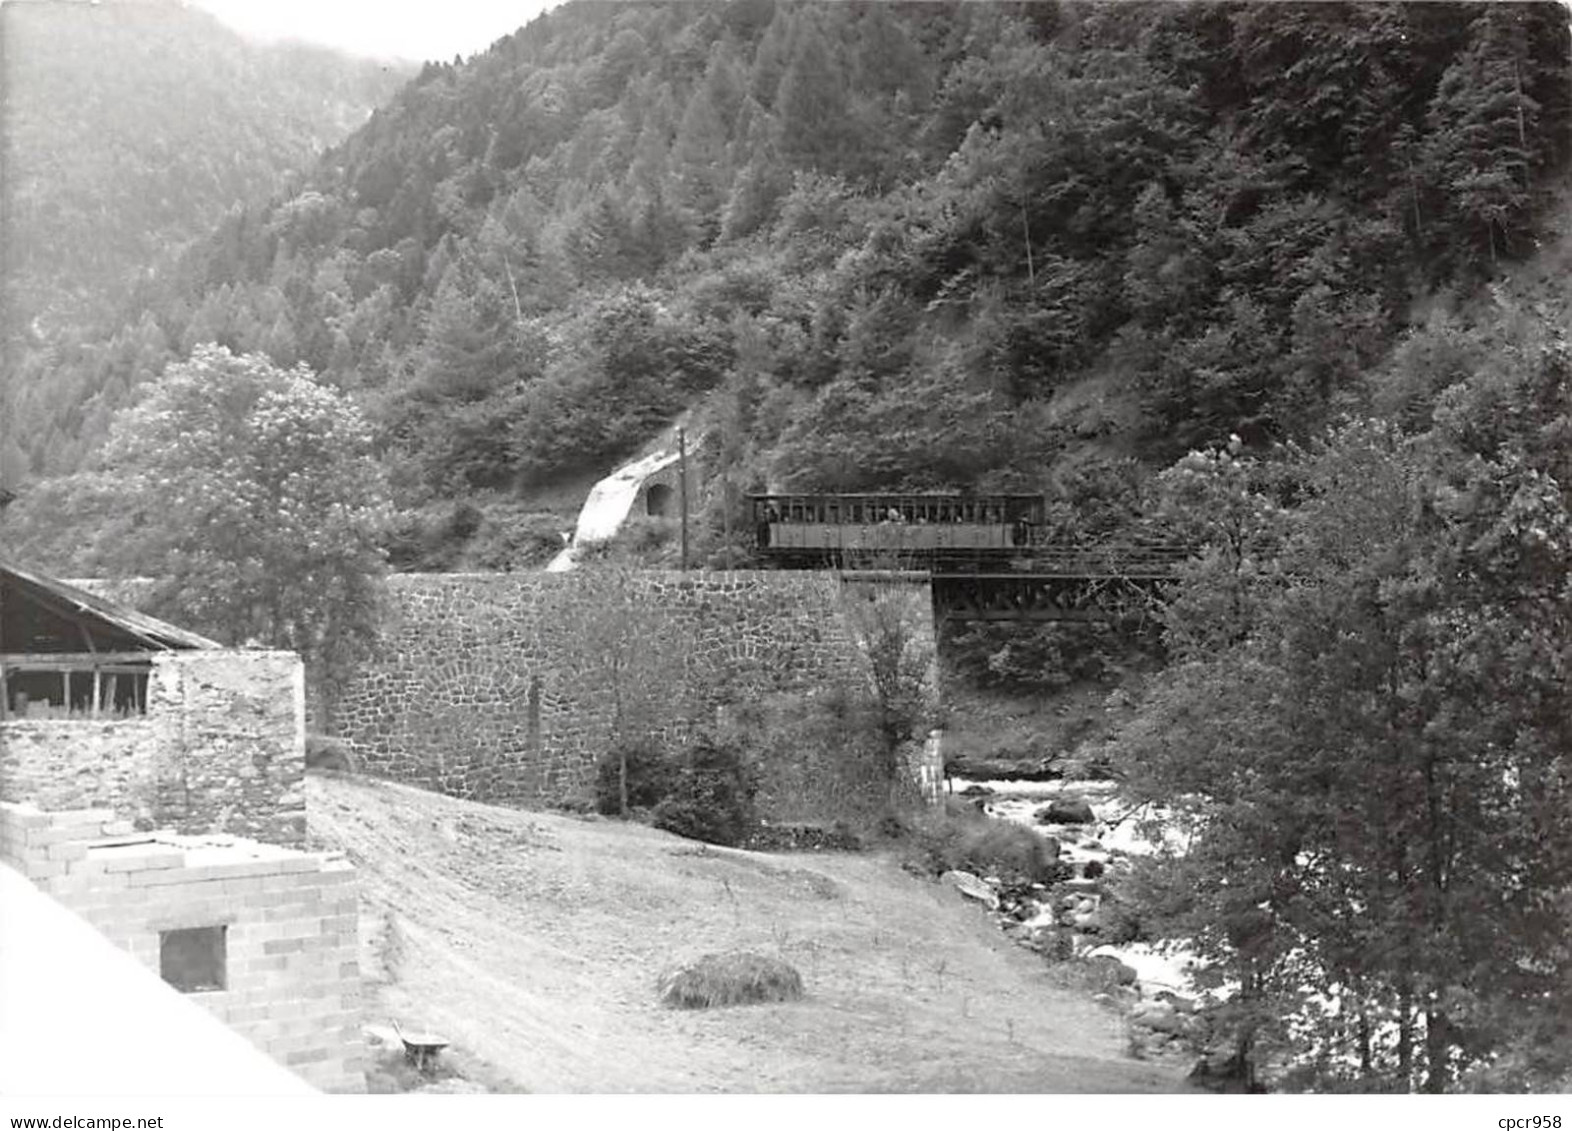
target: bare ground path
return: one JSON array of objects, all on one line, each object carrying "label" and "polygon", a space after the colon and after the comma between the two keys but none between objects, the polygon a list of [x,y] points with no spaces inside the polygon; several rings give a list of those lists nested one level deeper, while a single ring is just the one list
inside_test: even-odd
[{"label": "bare ground path", "polygon": [[[312,839],[322,847],[344,850],[360,869],[368,1021],[438,1030],[501,1077],[534,1092],[848,1091],[1111,1092],[1183,1090],[1177,1070],[1128,1059],[1121,1019],[1081,994],[1052,986],[1040,959],[1004,941],[983,912],[946,889],[905,874],[887,857],[831,854],[771,855],[710,848],[637,825],[483,806],[384,782],[313,776],[308,787]],[[690,1012],[662,1009],[653,990],[660,971],[674,961],[739,946],[783,957],[802,972],[808,996],[798,1003]]]}]

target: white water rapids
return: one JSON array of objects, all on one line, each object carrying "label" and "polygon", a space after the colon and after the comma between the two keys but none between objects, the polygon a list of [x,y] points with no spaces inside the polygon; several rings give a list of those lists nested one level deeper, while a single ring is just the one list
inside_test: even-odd
[{"label": "white water rapids", "polygon": [[[1036,782],[1012,781],[971,781],[953,779],[957,794],[973,785],[987,788],[986,813],[1025,826],[1040,835],[1052,836],[1060,845],[1060,860],[1075,867],[1078,874],[1087,862],[1096,861],[1107,867],[1112,855],[1145,855],[1158,847],[1143,836],[1137,825],[1138,817],[1117,794],[1114,781]],[[1189,971],[1193,958],[1182,945],[1101,944],[1085,952],[1090,956],[1111,955],[1135,970],[1143,999],[1165,990],[1193,999],[1198,994]],[[1039,824],[1034,815],[1056,797],[1066,794],[1081,797],[1091,806],[1096,821],[1087,825]],[[1051,926],[1055,920],[1052,908],[1044,908],[1037,918],[1027,922],[1026,927]]]}]

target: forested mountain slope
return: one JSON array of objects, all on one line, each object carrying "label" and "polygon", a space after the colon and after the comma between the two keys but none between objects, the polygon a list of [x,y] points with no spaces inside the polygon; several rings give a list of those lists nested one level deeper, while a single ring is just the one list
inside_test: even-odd
[{"label": "forested mountain slope", "polygon": [[1542,212],[1565,160],[1571,107],[1566,10],[1554,4],[809,4],[740,0],[729,3],[566,4],[464,64],[432,65],[269,207],[236,211],[168,277],[115,347],[61,353],[31,386],[80,389],[79,400],[26,400],[27,436],[62,435],[30,451],[34,471],[70,470],[73,441],[91,446],[148,368],[208,340],[311,366],[371,408],[402,507],[433,512],[481,492],[515,494],[612,463],[684,407],[703,399],[711,470],[735,488],[1043,488],[1063,499],[1062,520],[1094,529],[1131,510],[1146,468],[1235,432],[1250,446],[1313,434],[1388,354],[1419,299],[1443,287],[1462,293],[1533,249]]},{"label": "forested mountain slope", "polygon": [[[7,382],[21,397],[9,410],[21,418],[13,439],[41,471],[73,468],[82,455],[78,437],[84,403],[107,382],[121,385],[150,376],[166,342],[156,326],[118,327],[125,307],[151,288],[182,246],[211,233],[228,210],[244,202],[263,203],[288,177],[303,174],[325,148],[357,127],[411,72],[406,64],[385,64],[299,44],[257,45],[232,32],[206,13],[169,0],[115,0],[93,4],[46,0],[5,4],[0,16],[3,53],[4,239],[4,332]],[[84,339],[109,348],[109,356],[83,355],[76,343]],[[21,455],[13,448],[0,466],[15,476]],[[100,413],[89,421],[90,434],[101,429]]]}]

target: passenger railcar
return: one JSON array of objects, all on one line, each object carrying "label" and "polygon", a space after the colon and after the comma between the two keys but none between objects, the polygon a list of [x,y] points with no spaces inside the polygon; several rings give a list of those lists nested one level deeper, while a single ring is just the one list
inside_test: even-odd
[{"label": "passenger railcar", "polygon": [[758,551],[765,560],[783,564],[857,564],[875,558],[913,565],[1000,560],[1020,554],[1029,546],[1044,517],[1044,498],[1039,495],[857,494],[816,495],[782,494],[751,496]]}]

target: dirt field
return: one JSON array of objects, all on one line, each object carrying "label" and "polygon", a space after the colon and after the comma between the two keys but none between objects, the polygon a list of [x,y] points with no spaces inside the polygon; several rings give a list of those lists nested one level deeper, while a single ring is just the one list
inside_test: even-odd
[{"label": "dirt field", "polygon": [[[1122,1021],[1088,997],[1051,986],[1040,959],[1007,943],[981,910],[943,887],[906,875],[889,859],[854,855],[767,855],[711,848],[641,826],[476,805],[388,783],[313,776],[308,785],[311,832],[317,846],[345,851],[361,871],[368,1022],[434,1030],[455,1042],[449,1061],[492,1088],[553,1092],[1113,1092],[1181,1090],[1178,1070],[1127,1059]],[[672,962],[738,946],[782,957],[801,971],[808,996],[798,1003],[686,1012],[659,1007],[654,989],[658,974]]]}]

